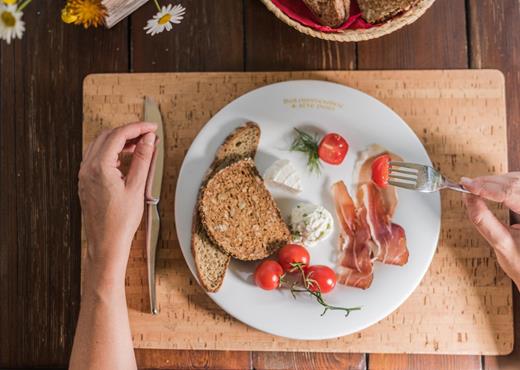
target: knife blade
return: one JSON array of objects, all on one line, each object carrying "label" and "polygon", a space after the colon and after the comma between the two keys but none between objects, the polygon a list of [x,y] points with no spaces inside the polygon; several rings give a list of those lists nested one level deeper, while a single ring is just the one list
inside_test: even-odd
[{"label": "knife blade", "polygon": [[152,314],[158,314],[158,310],[156,294],[156,281],[155,277],[156,263],[156,251],[159,239],[160,225],[160,217],[158,207],[160,199],[164,167],[164,129],[161,114],[157,103],[151,97],[145,97],[144,104],[144,120],[147,122],[152,122],[158,125],[156,132],[156,144],[150,167],[146,185],[145,195],[146,209],[146,242],[147,264],[148,286],[149,290],[150,308]]}]

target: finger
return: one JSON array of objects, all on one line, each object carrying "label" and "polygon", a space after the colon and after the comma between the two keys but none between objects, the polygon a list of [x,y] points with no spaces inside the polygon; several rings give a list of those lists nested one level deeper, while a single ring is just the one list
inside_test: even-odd
[{"label": "finger", "polygon": [[128,145],[129,144],[125,145],[121,152],[121,153],[128,154],[132,154],[135,150],[136,144],[132,144]]},{"label": "finger", "polygon": [[119,154],[123,149],[127,141],[137,138],[148,133],[153,132],[157,129],[157,125],[155,123],[143,122],[138,122],[125,125],[113,130],[107,138],[103,150],[103,158],[112,162],[115,163]]},{"label": "finger", "polygon": [[465,189],[469,190],[471,193],[496,202],[504,202],[509,201],[509,198],[512,194],[512,188],[516,180],[508,176],[485,176],[481,177],[478,177],[472,180],[467,178],[462,178],[461,182]]},{"label": "finger", "polygon": [[464,198],[466,205],[469,217],[471,221],[484,238],[488,241],[491,246],[505,255],[514,250],[514,242],[511,234],[507,227],[499,221],[487,206],[483,199],[471,194],[464,194]]},{"label": "finger", "polygon": [[96,156],[96,155],[102,147],[106,140],[106,139],[111,132],[112,130],[107,129],[103,129],[93,141],[90,148],[88,155],[88,160],[90,160]]},{"label": "finger", "polygon": [[91,142],[90,142],[87,147],[83,154],[83,161],[86,161],[88,157],[92,147],[93,143]]},{"label": "finger", "polygon": [[126,144],[125,142],[125,147],[134,145],[134,146],[139,142],[140,138],[141,137],[136,137],[138,138],[127,140]]},{"label": "finger", "polygon": [[144,190],[147,179],[154,150],[156,138],[155,134],[150,132],[143,136],[136,146],[133,155],[127,177],[126,183],[128,187],[144,194]]}]

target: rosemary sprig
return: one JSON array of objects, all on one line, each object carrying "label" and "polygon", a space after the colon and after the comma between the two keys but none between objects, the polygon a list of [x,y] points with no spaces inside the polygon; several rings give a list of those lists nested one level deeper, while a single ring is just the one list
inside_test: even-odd
[{"label": "rosemary sprig", "polygon": [[321,166],[318,153],[319,140],[317,135],[313,136],[305,132],[295,128],[296,136],[294,140],[291,145],[290,150],[295,151],[301,152],[307,154],[307,165],[310,172],[319,174],[321,171],[320,166]]}]

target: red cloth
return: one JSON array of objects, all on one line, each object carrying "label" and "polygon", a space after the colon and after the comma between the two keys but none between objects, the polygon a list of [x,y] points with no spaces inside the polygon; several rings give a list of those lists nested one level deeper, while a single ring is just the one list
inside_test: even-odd
[{"label": "red cloth", "polygon": [[319,23],[319,21],[301,0],[272,0],[272,3],[285,13],[289,17],[305,26],[324,32],[339,32],[345,29],[366,29],[374,26],[362,19],[360,9],[355,1],[351,1],[350,16],[345,23],[338,27],[334,28],[328,26],[324,26]]}]

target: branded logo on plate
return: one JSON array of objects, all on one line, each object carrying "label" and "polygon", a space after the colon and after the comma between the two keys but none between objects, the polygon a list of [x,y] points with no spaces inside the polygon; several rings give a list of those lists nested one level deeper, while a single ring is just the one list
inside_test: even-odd
[{"label": "branded logo on plate", "polygon": [[322,109],[332,111],[334,111],[338,109],[343,108],[343,104],[339,102],[331,100],[311,98],[283,98],[283,104],[288,107],[294,109]]}]

